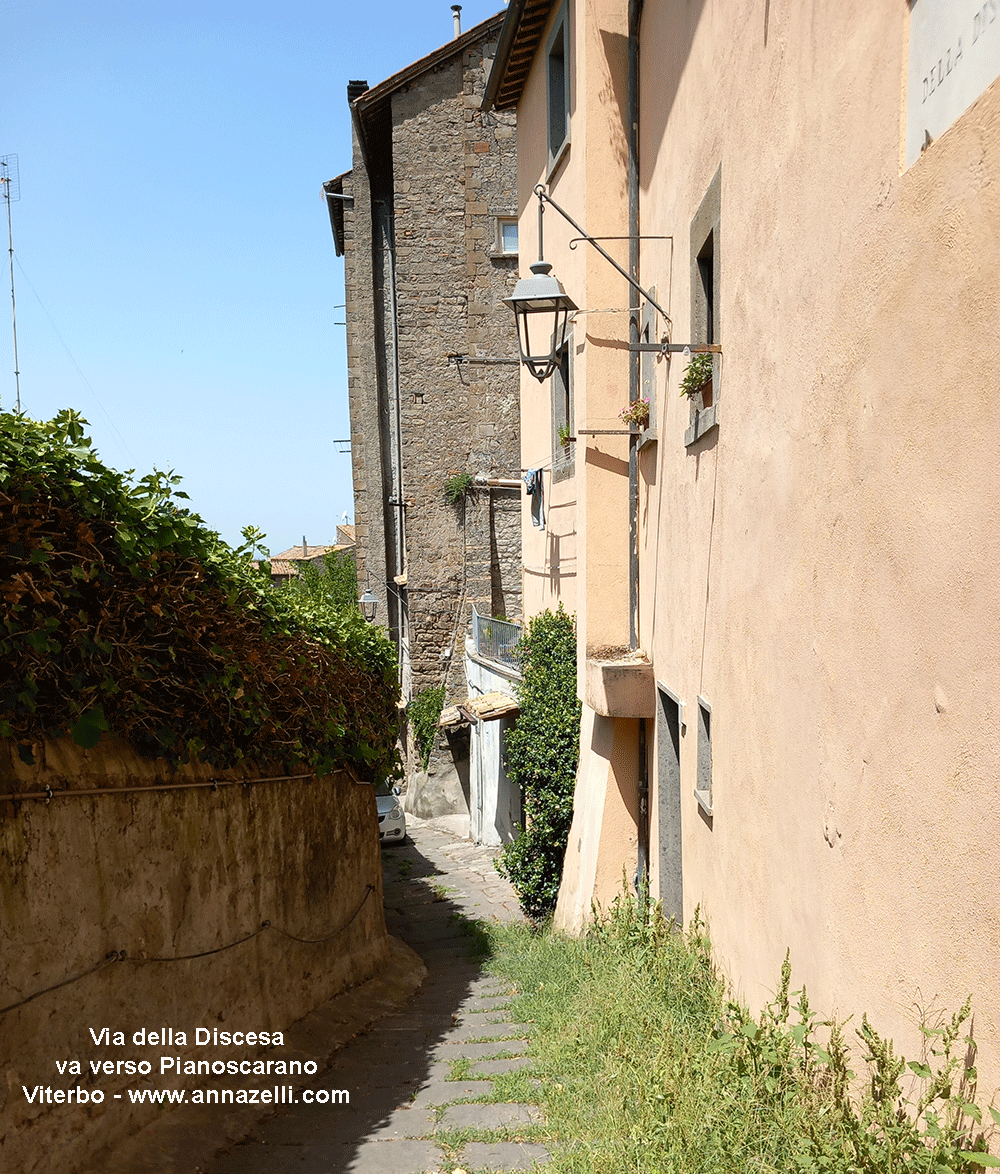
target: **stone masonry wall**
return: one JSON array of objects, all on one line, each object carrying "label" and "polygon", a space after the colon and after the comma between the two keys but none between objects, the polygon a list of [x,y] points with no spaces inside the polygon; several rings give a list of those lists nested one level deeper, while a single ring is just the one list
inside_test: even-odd
[{"label": "stone masonry wall", "polygon": [[372,234],[369,181],[363,167],[357,167],[343,179],[343,193],[355,197],[344,205],[346,336],[355,533],[360,588],[372,590],[378,599],[378,623],[386,625],[389,615],[386,583],[385,521],[384,514],[386,493],[383,484],[380,435],[380,417],[374,324],[374,294],[372,286]]},{"label": "stone masonry wall", "polygon": [[517,363],[474,362],[517,357],[513,317],[499,299],[508,296],[517,278],[517,258],[499,253],[497,216],[516,216],[516,134],[513,114],[484,114],[479,108],[486,78],[482,59],[493,54],[495,44],[481,42],[426,72],[393,96],[392,116],[397,293],[407,539],[410,640],[414,692],[447,681],[449,698],[467,693],[461,652],[473,602],[484,613],[520,614],[520,497],[509,490],[474,489],[456,506],[443,496],[444,481],[457,474],[510,478],[519,477],[519,377]]},{"label": "stone masonry wall", "polygon": [[[0,1009],[0,1169],[23,1174],[70,1174],[164,1112],[160,1105],[132,1102],[128,1091],[220,1086],[220,1078],[178,1074],[176,1062],[258,1060],[259,1042],[199,1046],[196,1028],[252,1033],[282,1031],[335,994],[372,976],[385,962],[387,944],[382,903],[380,852],[373,790],[341,772],[321,779],[260,781],[210,788],[212,779],[241,781],[253,772],[217,772],[196,764],[171,770],[162,760],[138,759],[125,744],[105,738],[91,751],[63,739],[35,747],[35,765],[22,763],[12,742],[0,742]],[[223,1077],[228,1087],[271,1089],[276,1077],[255,1075]],[[133,1036],[143,1028],[158,1035],[165,1026],[186,1034],[170,1046]],[[265,1060],[288,1061],[288,1043],[265,1048]],[[50,801],[8,798],[24,792],[44,795],[46,785],[56,792]],[[22,1088],[51,1088],[59,1097],[26,1096]],[[276,1082],[303,1084],[303,1076]]]}]

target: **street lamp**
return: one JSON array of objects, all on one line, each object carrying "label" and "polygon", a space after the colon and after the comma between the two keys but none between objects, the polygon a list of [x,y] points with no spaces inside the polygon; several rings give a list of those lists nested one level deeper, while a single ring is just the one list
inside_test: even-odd
[{"label": "street lamp", "polygon": [[561,352],[565,344],[569,315],[579,308],[566,293],[558,279],[551,275],[552,265],[542,259],[541,252],[541,201],[539,207],[539,260],[530,266],[533,276],[519,280],[510,298],[502,299],[514,312],[517,326],[520,360],[540,383],[548,378],[559,364]]},{"label": "street lamp", "polygon": [[[541,183],[533,190],[538,199],[538,226],[539,260],[531,265],[532,277],[519,280],[510,298],[502,299],[514,312],[517,326],[520,360],[540,382],[548,378],[559,364],[559,356],[565,342],[569,316],[578,309],[556,278],[551,275],[551,264],[543,259],[543,214],[545,205],[549,204],[579,233],[581,238],[591,244],[662,317],[669,324],[669,315],[643,287],[588,233],[548,194]],[[721,352],[719,344],[670,343],[664,342],[630,343],[629,351],[665,354],[682,351],[686,353]]]},{"label": "street lamp", "polygon": [[368,589],[359,599],[359,606],[362,615],[365,620],[370,623],[374,621],[376,614],[378,603],[377,597]]}]

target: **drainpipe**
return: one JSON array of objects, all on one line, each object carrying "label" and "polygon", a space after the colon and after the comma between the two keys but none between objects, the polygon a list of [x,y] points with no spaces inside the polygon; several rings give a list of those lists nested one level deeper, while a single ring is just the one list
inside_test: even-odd
[{"label": "drainpipe", "polygon": [[[628,0],[628,19],[627,135],[628,143],[627,187],[628,193],[629,272],[634,283],[639,284],[639,118],[639,27],[643,0]],[[638,455],[637,434],[631,434],[629,441],[629,571],[630,649],[638,647]],[[638,349],[640,339],[638,290],[633,286],[630,290],[629,340],[630,344],[629,367],[629,401],[634,402],[640,395],[640,356]]]},{"label": "drainpipe", "polygon": [[[639,31],[643,0],[628,0],[628,77],[627,81],[628,151],[629,272],[634,282],[640,283],[639,248]],[[638,434],[629,436],[629,560],[630,648],[638,648],[639,570],[638,551]],[[648,889],[649,857],[649,788],[646,737],[646,718],[639,720],[638,777],[637,880],[640,896]],[[631,403],[640,397],[640,356],[638,349],[640,334],[638,290],[632,288],[630,295],[630,316],[629,397]]]},{"label": "drainpipe", "polygon": [[648,891],[649,867],[649,787],[647,753],[647,739],[646,718],[639,718],[638,769],[638,792],[639,800],[638,823],[639,828],[637,858],[637,882],[640,899],[643,900]]}]

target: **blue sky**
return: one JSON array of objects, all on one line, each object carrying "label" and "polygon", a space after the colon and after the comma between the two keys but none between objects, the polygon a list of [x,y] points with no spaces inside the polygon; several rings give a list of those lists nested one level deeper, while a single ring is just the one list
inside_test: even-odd
[{"label": "blue sky", "polygon": [[[233,544],[246,523],[262,528],[273,554],[299,541],[332,542],[336,523],[353,510],[349,457],[332,442],[349,435],[343,325],[343,261],[336,257],[320,184],[351,166],[347,80],[364,78],[372,85],[452,38],[450,2],[231,4],[71,2],[5,0],[0,9],[3,84],[0,155],[18,155],[21,199],[11,205],[21,402],[27,415],[45,420],[65,406],[82,411],[104,461],[119,469],[172,469],[181,474],[194,510]],[[0,405],[10,410],[15,399],[6,226],[4,222],[0,298]],[[500,2],[464,4],[463,30],[501,9]]]}]

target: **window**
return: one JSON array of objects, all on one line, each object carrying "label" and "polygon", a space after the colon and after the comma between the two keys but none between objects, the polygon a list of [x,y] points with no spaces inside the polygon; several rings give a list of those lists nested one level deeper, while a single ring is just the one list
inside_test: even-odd
[{"label": "window", "polygon": [[497,228],[496,252],[503,255],[518,255],[518,220],[513,217],[497,217]]},{"label": "window", "polygon": [[684,724],[684,705],[663,683],[657,681],[659,705],[657,711],[657,805],[659,898],[665,917],[674,916],[683,925],[682,843],[682,820],[680,754],[681,729]]},{"label": "window", "polygon": [[546,57],[547,68],[548,124],[548,162],[550,170],[556,165],[569,141],[570,105],[570,72],[567,9],[564,3],[549,38]]},{"label": "window", "polygon": [[711,706],[703,697],[698,696],[698,733],[697,782],[695,794],[699,804],[706,816],[713,817],[712,780],[711,723]]},{"label": "window", "polygon": [[[691,225],[691,343],[720,343],[720,270],[721,167],[715,175]],[[698,405],[692,404],[691,426],[685,437],[685,444],[692,444],[718,423],[718,410],[721,376],[719,357],[715,355],[713,363],[712,392]]]},{"label": "window", "polygon": [[574,449],[575,441],[565,442],[564,438],[573,434],[573,401],[571,364],[572,334],[560,354],[560,361],[550,380],[552,400],[552,481],[556,482],[567,479],[575,473]]}]

